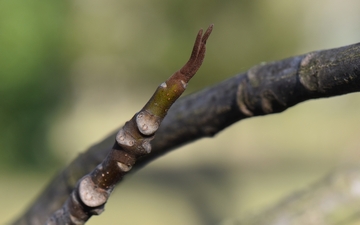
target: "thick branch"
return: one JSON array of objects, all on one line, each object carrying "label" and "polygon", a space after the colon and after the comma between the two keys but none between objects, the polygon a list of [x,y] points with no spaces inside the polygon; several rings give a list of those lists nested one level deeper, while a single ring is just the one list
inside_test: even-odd
[{"label": "thick branch", "polygon": [[[133,168],[140,168],[161,155],[179,146],[203,137],[212,136],[228,126],[238,121],[249,117],[280,112],[296,104],[310,99],[335,96],[353,92],[360,91],[360,43],[335,49],[315,52],[290,58],[276,62],[262,64],[254,67],[244,73],[231,78],[215,86],[178,100],[169,111],[157,133],[155,138],[152,142],[152,153],[138,160]],[[42,221],[51,213],[58,208],[75,185],[75,181],[91,170],[89,169],[100,163],[110,150],[107,146],[111,145],[114,135],[94,146],[76,159],[57,177],[53,181],[28,211],[16,224],[43,224],[41,223],[27,223],[23,221]]]}]

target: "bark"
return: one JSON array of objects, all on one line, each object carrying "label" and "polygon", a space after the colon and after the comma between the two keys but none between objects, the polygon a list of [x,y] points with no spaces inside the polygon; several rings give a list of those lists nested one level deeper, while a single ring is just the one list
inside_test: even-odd
[{"label": "bark", "polygon": [[[314,52],[290,58],[276,62],[264,63],[254,67],[242,74],[237,75],[219,84],[178,100],[169,111],[152,142],[152,152],[138,160],[134,166],[132,172],[142,167],[156,158],[180,146],[203,137],[210,137],[236,122],[245,118],[281,112],[298,103],[311,99],[336,96],[353,92],[360,91],[360,43],[339,48]],[[48,217],[62,205],[75,186],[77,180],[88,173],[102,161],[110,151],[115,136],[115,132],[101,142],[93,146],[77,158],[52,181],[47,188],[43,191],[35,202],[14,224],[43,224]]]}]

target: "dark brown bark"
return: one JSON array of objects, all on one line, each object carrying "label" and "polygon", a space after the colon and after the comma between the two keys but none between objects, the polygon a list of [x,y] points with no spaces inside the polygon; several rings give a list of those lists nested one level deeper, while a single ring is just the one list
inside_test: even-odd
[{"label": "dark brown bark", "polygon": [[[219,84],[178,100],[169,111],[152,142],[152,153],[138,160],[133,169],[138,169],[160,156],[175,148],[200,138],[212,136],[239,120],[250,117],[281,112],[294,105],[306,100],[324,97],[330,97],[360,91],[360,43],[349,46],[311,53],[286,59],[281,61],[262,64],[254,67],[242,74],[237,75]],[[112,134],[106,139],[98,144],[93,146],[86,152],[73,161],[66,169],[59,174],[41,194],[34,204],[29,209],[15,224],[42,224],[50,214],[60,207],[75,185],[76,181],[90,171],[104,159],[110,150],[116,134]]]}]

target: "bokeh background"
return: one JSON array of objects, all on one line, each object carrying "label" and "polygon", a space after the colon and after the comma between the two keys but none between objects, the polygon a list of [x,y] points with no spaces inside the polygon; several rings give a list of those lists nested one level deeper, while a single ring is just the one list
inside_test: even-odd
[{"label": "bokeh background", "polygon": [[[301,0],[296,1],[276,0],[253,1],[237,0],[208,1],[202,0],[141,0],[116,0],[96,1],[92,0],[54,1],[35,0],[31,1],[3,0],[0,4],[0,194],[2,213],[0,224],[7,223],[21,213],[55,174],[81,152],[116,129],[140,109],[158,85],[187,61],[197,30],[214,22],[214,31],[208,43],[207,57],[201,69],[189,85],[187,94],[217,83],[264,61],[272,61],[317,50],[339,47],[360,41],[360,2],[356,0]],[[123,182],[115,191],[102,215],[91,219],[88,224],[218,224],[231,218],[254,214],[272,205],[296,190],[304,188],[337,167],[359,163],[360,153],[360,94],[352,94],[344,96],[304,102],[280,114],[243,120],[210,139],[204,139],[178,149],[155,161]],[[217,158],[220,151],[223,158]]]}]

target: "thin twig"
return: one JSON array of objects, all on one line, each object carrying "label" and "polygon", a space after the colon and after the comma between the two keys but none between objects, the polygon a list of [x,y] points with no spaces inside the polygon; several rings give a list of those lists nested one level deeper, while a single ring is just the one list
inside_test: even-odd
[{"label": "thin twig", "polygon": [[116,184],[128,173],[139,158],[151,153],[151,146],[150,142],[154,137],[156,132],[171,106],[180,96],[184,92],[189,81],[195,74],[200,67],[205,56],[206,42],[212,30],[212,24],[202,36],[203,30],[200,30],[197,36],[190,59],[180,70],[176,72],[167,80],[159,86],[151,98],[144,107],[129,120],[120,130],[116,136],[116,140],[111,151],[103,161],[90,173],[81,178],[65,203],[62,208],[55,212],[46,223],[48,225],[62,225],[60,224],[74,225],[85,224],[88,219],[92,216],[101,214],[108,199]]}]

